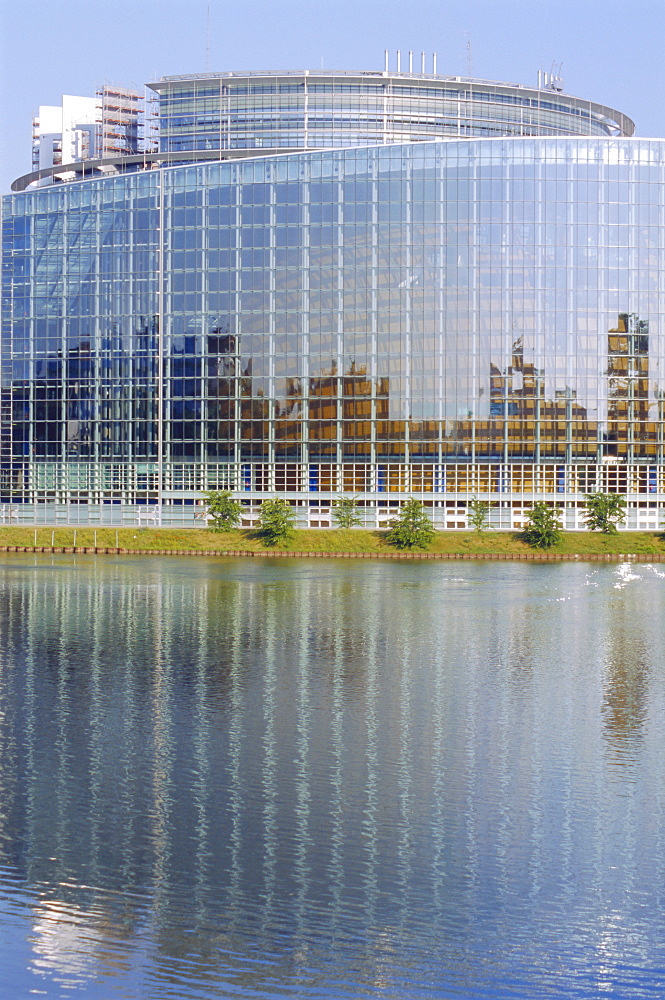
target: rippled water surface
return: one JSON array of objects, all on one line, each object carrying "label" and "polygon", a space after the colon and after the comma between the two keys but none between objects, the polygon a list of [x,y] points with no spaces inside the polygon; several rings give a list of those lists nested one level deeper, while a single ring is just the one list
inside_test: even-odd
[{"label": "rippled water surface", "polygon": [[173,998],[281,997],[636,998],[665,996],[665,574],[660,566],[101,558],[4,556],[0,571],[0,997]]}]

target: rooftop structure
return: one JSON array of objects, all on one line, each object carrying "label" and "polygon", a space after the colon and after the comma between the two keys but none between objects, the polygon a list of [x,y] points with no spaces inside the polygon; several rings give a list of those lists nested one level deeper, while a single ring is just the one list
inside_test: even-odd
[{"label": "rooftop structure", "polygon": [[38,114],[33,118],[32,162],[34,171],[78,160],[88,159],[95,156],[97,149],[96,137],[98,112],[96,98],[63,95],[61,106],[40,106]]},{"label": "rooftop structure", "polygon": [[455,77],[395,72],[336,73],[324,70],[282,73],[234,73],[168,77],[149,85],[159,95],[160,152],[203,150],[309,149],[423,141],[442,138],[511,135],[632,135],[633,121],[612,109],[551,90]]},{"label": "rooftop structure", "polygon": [[101,158],[137,154],[141,148],[141,132],[143,104],[142,96],[130,89],[105,84],[97,93],[98,111],[98,140],[94,155]]},{"label": "rooftop structure", "polygon": [[64,95],[60,106],[40,106],[38,114],[33,118],[32,141],[32,169],[35,180],[40,186],[77,177],[79,168],[69,166],[100,160],[115,160],[134,155],[152,148],[152,138],[149,127],[146,129],[143,99],[136,91],[106,84],[98,90],[95,97]]},{"label": "rooftop structure", "polygon": [[18,192],[35,183],[54,183],[102,174],[124,173],[178,163],[243,157],[320,148],[342,148],[462,138],[510,136],[631,136],[635,125],[627,115],[600,104],[567,95],[548,80],[536,87],[424,73],[381,72],[309,71],[198,74],[166,77],[148,86],[158,97],[158,141],[139,144],[136,131],[138,96],[124,90],[120,103],[124,120],[117,148],[107,139],[111,131],[105,121],[115,121],[110,87],[99,93],[102,111],[102,136],[91,155],[79,156],[71,145],[54,163],[33,162],[33,173],[18,178],[11,187]]}]

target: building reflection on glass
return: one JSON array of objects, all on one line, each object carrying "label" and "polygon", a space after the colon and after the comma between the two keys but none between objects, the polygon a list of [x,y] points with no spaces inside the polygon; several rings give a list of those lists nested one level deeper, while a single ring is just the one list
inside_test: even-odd
[{"label": "building reflection on glass", "polygon": [[[538,367],[528,353],[523,335],[513,342],[507,366],[488,360],[487,377],[479,389],[477,411],[456,419],[409,419],[399,377],[371,375],[379,365],[377,358],[347,359],[342,369],[334,358],[307,379],[292,375],[266,377],[264,355],[252,355],[260,338],[230,334],[225,326],[212,326],[210,334],[173,337],[167,370],[165,459],[175,462],[197,456],[203,446],[210,460],[252,462],[251,483],[258,490],[294,491],[302,487],[304,449],[310,462],[307,488],[321,493],[349,490],[398,492],[406,488],[408,458],[411,489],[423,492],[533,492],[541,481],[556,492],[595,490],[657,492],[656,468],[645,465],[629,473],[627,462],[658,457],[662,401],[654,401],[650,387],[648,322],[623,312],[607,336],[606,390],[589,411],[573,387],[558,388],[547,367]],[[133,503],[145,503],[154,497],[157,484],[158,399],[155,321],[146,322],[127,342],[120,339],[112,356],[96,350],[89,340],[38,362],[34,380],[16,379],[4,397],[11,413],[14,460],[30,453],[40,460],[62,456],[83,462],[67,475],[72,502],[91,503],[90,458],[120,463],[102,467],[108,503],[119,501],[131,489]],[[3,467],[6,499],[19,497],[27,484],[27,464],[15,460]],[[44,501],[55,500],[61,488],[43,465]],[[146,461],[129,480],[121,465],[128,458]],[[578,463],[572,473],[562,465],[540,469],[540,462]],[[599,457],[616,465],[601,472],[595,464]],[[166,477],[173,487],[190,479]]]},{"label": "building reflection on glass", "polygon": [[[162,503],[168,517],[198,502],[204,489],[230,488],[254,509],[267,493],[284,492],[297,508],[326,507],[337,492],[357,493],[368,524],[380,526],[380,509],[410,493],[423,494],[438,526],[457,526],[470,496],[488,496],[496,523],[520,517],[524,504],[541,494],[563,509],[567,527],[581,527],[585,492],[621,492],[629,498],[629,527],[657,527],[663,486],[664,411],[662,306],[657,292],[662,250],[656,223],[662,202],[661,147],[646,140],[621,139],[626,159],[614,165],[607,140],[586,138],[552,149],[543,138],[406,144],[394,161],[394,147],[326,151],[170,168],[159,185],[156,170],[16,194],[6,225],[12,251],[5,258],[12,304],[11,337],[3,341],[0,501],[44,517],[66,504],[70,516],[113,519],[115,507]],[[37,211],[47,196],[55,207]]]}]

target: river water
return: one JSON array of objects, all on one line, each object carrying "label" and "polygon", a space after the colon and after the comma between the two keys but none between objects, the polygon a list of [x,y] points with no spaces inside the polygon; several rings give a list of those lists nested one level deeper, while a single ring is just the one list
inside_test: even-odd
[{"label": "river water", "polygon": [[0,996],[110,1000],[250,997],[347,998],[662,998],[665,991],[665,573],[659,565],[472,563],[109,557],[34,557],[0,556]]}]

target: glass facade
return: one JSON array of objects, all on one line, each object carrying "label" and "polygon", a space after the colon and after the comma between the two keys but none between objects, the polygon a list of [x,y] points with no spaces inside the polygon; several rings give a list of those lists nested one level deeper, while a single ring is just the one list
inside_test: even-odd
[{"label": "glass facade", "polygon": [[555,91],[453,77],[382,73],[345,74],[312,71],[280,74],[207,74],[183,77],[167,77],[151,86],[159,95],[160,149],[163,154],[187,151],[348,147],[454,137],[513,135],[631,135],[635,126],[627,116],[608,108]]},{"label": "glass facade", "polygon": [[420,495],[439,527],[465,527],[468,497],[487,497],[496,526],[517,527],[535,496],[559,504],[566,528],[582,527],[584,492],[618,491],[629,498],[628,527],[660,527],[665,495],[665,140],[538,137],[421,142],[323,150],[165,168],[30,191],[4,198],[1,482],[2,518],[114,523],[143,514],[161,523],[196,524],[201,489],[230,487],[245,503],[247,525],[266,494],[285,493],[297,507],[301,525],[327,526],[333,497],[344,490],[359,496],[367,525],[382,526],[403,495]]}]

